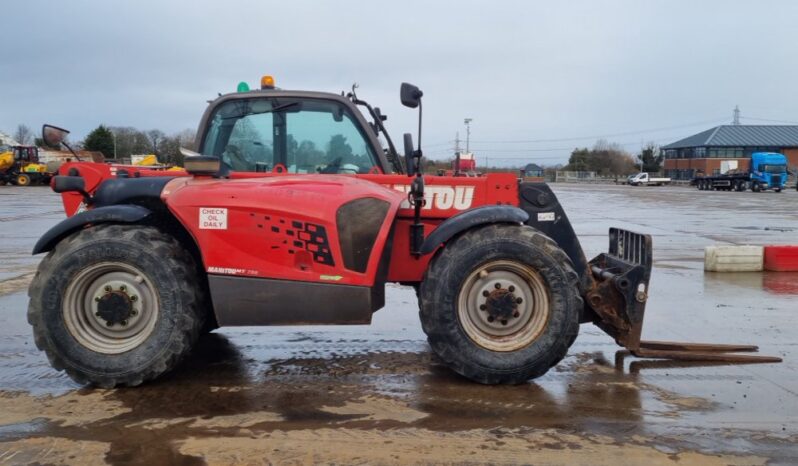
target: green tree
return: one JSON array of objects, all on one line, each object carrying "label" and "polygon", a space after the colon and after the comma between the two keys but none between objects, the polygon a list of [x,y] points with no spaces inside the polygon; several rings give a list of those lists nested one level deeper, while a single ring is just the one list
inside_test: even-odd
[{"label": "green tree", "polygon": [[590,159],[591,155],[590,151],[586,148],[577,148],[573,150],[569,159],[569,162],[565,169],[571,171],[590,171]]},{"label": "green tree", "polygon": [[569,159],[569,164],[563,169],[571,171],[590,171],[594,172],[599,176],[608,176],[628,174],[635,171],[634,160],[631,155],[624,151],[621,145],[601,139],[596,142],[592,149],[582,148],[578,148],[573,151]]},{"label": "green tree", "polygon": [[350,160],[353,153],[351,146],[347,143],[346,139],[347,138],[340,134],[332,136],[328,145],[328,158],[330,162],[334,161],[340,157],[342,163]]},{"label": "green tree", "polygon": [[642,171],[654,173],[660,171],[664,156],[660,152],[657,147],[653,142],[649,142],[646,146],[642,148],[641,152],[637,157],[638,161],[642,162],[643,166]]},{"label": "green tree", "polygon": [[101,152],[105,158],[113,158],[114,154],[114,137],[111,131],[103,125],[101,125],[89,133],[84,142],[84,150]]}]

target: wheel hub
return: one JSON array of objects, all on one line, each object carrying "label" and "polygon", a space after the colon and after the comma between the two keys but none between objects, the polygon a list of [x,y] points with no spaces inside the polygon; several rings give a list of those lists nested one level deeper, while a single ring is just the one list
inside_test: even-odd
[{"label": "wheel hub", "polygon": [[97,309],[96,316],[104,320],[109,327],[119,324],[126,327],[129,319],[134,315],[133,301],[129,295],[125,292],[120,290],[105,293],[97,302]]},{"label": "wheel hub", "polygon": [[489,316],[496,320],[505,321],[519,316],[517,298],[514,293],[505,288],[501,288],[490,292],[485,302],[486,310]]},{"label": "wheel hub", "polygon": [[131,350],[147,339],[154,329],[158,316],[159,303],[155,285],[143,275],[141,271],[129,264],[114,262],[103,262],[88,267],[73,277],[65,292],[63,310],[66,326],[74,338],[87,349],[106,354],[118,354]]},{"label": "wheel hub", "polygon": [[479,345],[494,351],[513,351],[526,346],[533,341],[544,329],[549,316],[549,299],[547,287],[541,276],[523,264],[513,261],[499,260],[484,265],[470,274],[462,285],[458,299],[458,309],[459,319],[466,334]]}]

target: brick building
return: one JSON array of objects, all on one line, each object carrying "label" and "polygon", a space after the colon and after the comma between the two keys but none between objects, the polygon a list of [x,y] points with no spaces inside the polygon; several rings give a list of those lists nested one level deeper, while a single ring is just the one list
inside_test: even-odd
[{"label": "brick building", "polygon": [[722,160],[738,160],[738,169],[747,170],[749,166],[749,158],[752,152],[780,152],[788,158],[788,169],[792,172],[798,172],[798,126],[774,125],[721,125],[661,147],[665,157],[663,170],[666,177],[681,180],[689,180],[698,173],[715,174],[719,173]]}]

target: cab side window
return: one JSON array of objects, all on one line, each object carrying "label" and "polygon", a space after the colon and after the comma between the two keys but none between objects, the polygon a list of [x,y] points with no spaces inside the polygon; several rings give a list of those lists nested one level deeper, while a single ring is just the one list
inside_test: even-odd
[{"label": "cab side window", "polygon": [[376,163],[376,158],[366,138],[361,134],[353,117],[333,103],[325,104],[309,105],[303,111],[287,114],[287,168],[290,173],[367,173]]}]

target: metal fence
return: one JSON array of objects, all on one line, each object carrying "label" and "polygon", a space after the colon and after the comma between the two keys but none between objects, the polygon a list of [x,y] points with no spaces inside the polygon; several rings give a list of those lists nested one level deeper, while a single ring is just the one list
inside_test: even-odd
[{"label": "metal fence", "polygon": [[[615,176],[609,177],[597,176],[596,172],[590,171],[555,171],[554,173],[547,176],[547,182],[561,182],[584,183],[614,183],[618,181]],[[619,181],[625,181],[625,177],[624,179]]]}]

